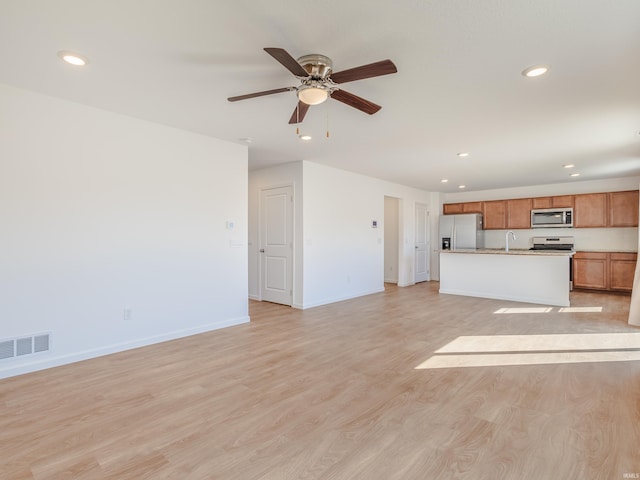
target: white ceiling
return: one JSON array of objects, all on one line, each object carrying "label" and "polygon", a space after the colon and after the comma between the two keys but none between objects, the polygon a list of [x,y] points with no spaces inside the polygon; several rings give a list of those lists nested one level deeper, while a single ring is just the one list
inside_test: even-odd
[{"label": "white ceiling", "polygon": [[[640,0],[299,0],[108,0],[1,0],[0,9],[0,82],[230,141],[249,138],[250,169],[297,160],[309,160],[432,191],[453,192],[463,183],[468,191],[640,175]],[[345,89],[384,107],[372,117],[334,100],[310,109],[301,128],[314,139],[303,143],[288,122],[297,101],[293,92],[229,103],[226,97],[299,84],[296,78],[264,51],[264,47],[283,47],[294,57],[317,52],[331,57],[337,71],[389,58],[396,64],[399,73],[343,84]],[[64,48],[89,56],[90,64],[82,69],[64,64],[55,54]],[[520,75],[524,68],[540,62],[552,66],[547,76],[531,80]],[[582,176],[571,180],[562,164],[573,163]],[[471,156],[461,159],[455,154],[465,151]],[[328,123],[330,138],[324,138]]]}]

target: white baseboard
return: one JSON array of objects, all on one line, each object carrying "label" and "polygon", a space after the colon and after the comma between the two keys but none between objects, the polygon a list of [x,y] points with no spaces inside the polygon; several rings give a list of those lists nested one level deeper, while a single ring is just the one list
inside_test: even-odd
[{"label": "white baseboard", "polygon": [[351,299],[382,292],[384,292],[384,286],[371,291],[365,291],[345,296],[330,298],[308,303],[296,308],[306,309],[329,304]]},{"label": "white baseboard", "polygon": [[55,350],[45,358],[39,354],[37,359],[31,362],[13,366],[9,364],[0,367],[0,379],[33,372],[103,356],[123,351],[146,346],[172,340],[249,322],[250,316],[246,316],[237,318],[219,321],[187,329],[178,330],[155,336],[148,337],[69,354],[55,356]]}]

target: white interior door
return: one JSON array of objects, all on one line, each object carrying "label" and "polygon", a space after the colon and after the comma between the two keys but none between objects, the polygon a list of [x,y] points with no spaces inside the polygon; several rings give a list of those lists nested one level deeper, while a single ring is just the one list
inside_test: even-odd
[{"label": "white interior door", "polygon": [[292,260],[293,236],[293,199],[291,186],[275,188],[262,190],[261,195],[260,243],[261,281],[261,300],[292,306],[293,270]]},{"label": "white interior door", "polygon": [[415,283],[430,280],[429,261],[429,215],[427,207],[421,204],[416,204],[415,215],[416,213],[415,226]]}]

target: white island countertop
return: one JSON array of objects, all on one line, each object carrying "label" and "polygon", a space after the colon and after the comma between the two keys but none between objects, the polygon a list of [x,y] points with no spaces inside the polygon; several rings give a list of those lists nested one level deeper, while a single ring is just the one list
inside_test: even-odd
[{"label": "white island countertop", "polygon": [[539,250],[519,249],[510,249],[508,252],[504,249],[490,249],[465,249],[441,250],[440,253],[452,253],[475,254],[485,254],[518,255],[533,255],[556,256],[571,256],[575,254],[575,251]]},{"label": "white island countertop", "polygon": [[510,249],[508,253],[503,249],[488,249],[466,250],[457,249],[440,251],[440,293],[515,301],[565,307],[569,307],[570,277],[570,261],[574,251],[537,251],[517,249]]}]

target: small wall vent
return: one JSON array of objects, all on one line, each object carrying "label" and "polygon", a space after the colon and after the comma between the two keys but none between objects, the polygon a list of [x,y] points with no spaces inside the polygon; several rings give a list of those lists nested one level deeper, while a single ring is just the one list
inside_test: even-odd
[{"label": "small wall vent", "polygon": [[14,344],[14,340],[6,340],[0,342],[0,359],[11,358],[15,356]]},{"label": "small wall vent", "polygon": [[25,355],[33,353],[33,337],[29,337],[23,338],[16,339],[16,355],[19,356]]},{"label": "small wall vent", "polygon": [[0,339],[0,360],[14,358],[49,351],[51,344],[51,333],[23,336],[11,339]]},{"label": "small wall vent", "polygon": [[44,335],[37,335],[33,337],[34,353],[43,352],[49,350],[49,343],[50,337],[49,333]]}]

